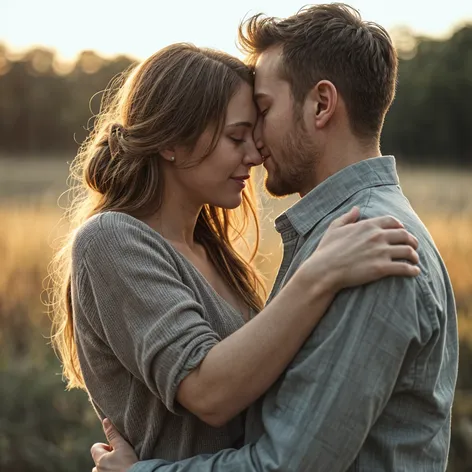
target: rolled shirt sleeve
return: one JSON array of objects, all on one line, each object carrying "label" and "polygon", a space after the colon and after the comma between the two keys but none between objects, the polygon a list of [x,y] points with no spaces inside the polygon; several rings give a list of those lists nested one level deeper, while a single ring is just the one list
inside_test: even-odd
[{"label": "rolled shirt sleeve", "polygon": [[184,411],[175,401],[176,391],[183,378],[197,366],[220,339],[205,319],[204,309],[196,299],[194,292],[183,283],[176,267],[151,236],[139,231],[132,224],[122,223],[118,228],[113,225],[113,219],[102,218],[95,221],[82,233],[78,234],[74,247],[73,290],[80,303],[81,291],[93,292],[94,310],[82,309],[80,314],[88,319],[75,319],[76,341],[81,347],[82,362],[87,362],[87,344],[91,327],[96,331],[127,370],[140,380],[175,414]]}]

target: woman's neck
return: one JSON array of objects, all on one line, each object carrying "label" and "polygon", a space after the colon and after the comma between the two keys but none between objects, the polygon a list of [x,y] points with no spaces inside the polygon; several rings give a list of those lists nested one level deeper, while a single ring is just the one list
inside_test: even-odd
[{"label": "woman's neck", "polygon": [[166,239],[175,244],[186,246],[192,250],[195,245],[194,234],[197,220],[203,205],[196,205],[191,198],[181,195],[177,192],[173,192],[172,195],[164,193],[162,203],[158,211],[150,217],[144,219],[144,222],[158,232]]}]

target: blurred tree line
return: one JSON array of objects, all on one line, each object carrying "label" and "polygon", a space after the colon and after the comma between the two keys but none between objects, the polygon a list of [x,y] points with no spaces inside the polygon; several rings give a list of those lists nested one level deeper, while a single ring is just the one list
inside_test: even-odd
[{"label": "blurred tree line", "polygon": [[[28,256],[22,264],[10,260],[11,268],[7,267],[10,245],[1,246],[9,238],[0,238],[3,280],[0,284],[0,471],[8,472],[83,472],[94,467],[88,452],[92,443],[104,440],[99,422],[84,392],[75,391],[65,394],[59,364],[46,340],[49,329],[49,320],[36,314],[45,312],[36,293],[42,283],[50,257],[46,248],[38,247],[38,257]],[[449,39],[437,40],[417,37],[406,30],[398,30],[394,36],[401,58],[398,94],[387,120],[383,136],[383,152],[394,154],[406,162],[430,164],[466,165],[472,155],[472,139],[466,131],[472,128],[472,24],[457,30]],[[92,114],[98,112],[101,95],[96,93],[105,88],[110,80],[133,63],[133,59],[123,56],[107,60],[91,51],[82,52],[73,64],[62,64],[51,50],[35,48],[22,55],[15,55],[0,44],[0,155],[11,156],[74,155],[78,144],[85,138]],[[459,381],[453,410],[452,439],[448,472],[472,472],[472,343],[461,342]],[[39,207],[38,214],[46,210]]]},{"label": "blurred tree line", "polygon": [[39,155],[47,153],[58,154],[77,150],[77,146],[87,135],[85,129],[91,116],[91,108],[95,114],[99,109],[101,94],[96,94],[104,90],[111,78],[128,68],[134,62],[129,57],[121,56],[108,61],[92,51],[83,51],[72,65],[58,62],[54,52],[43,48],[35,48],[20,56],[15,56],[4,46],[0,44],[0,115],[2,119],[0,125],[0,153],[7,155]]},{"label": "blurred tree line", "polygon": [[[383,135],[383,152],[396,155],[399,159],[413,163],[460,165],[468,164],[472,155],[472,139],[468,133],[472,126],[472,24],[459,29],[448,39],[440,40],[416,36],[406,29],[399,29],[392,33],[398,48],[400,57],[399,83],[397,96],[387,119]],[[62,64],[51,50],[36,48],[20,56],[15,56],[0,44],[0,114],[3,118],[0,123],[0,153],[6,155],[30,155],[74,153],[79,143],[84,139],[92,112],[98,112],[102,92],[112,77],[131,66],[133,59],[123,56],[108,60],[91,51],[83,51],[74,64]]]}]

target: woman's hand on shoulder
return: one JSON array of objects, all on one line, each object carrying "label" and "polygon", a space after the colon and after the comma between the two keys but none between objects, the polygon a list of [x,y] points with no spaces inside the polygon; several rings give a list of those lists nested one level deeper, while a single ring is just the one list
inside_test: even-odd
[{"label": "woman's hand on shoulder", "polygon": [[322,238],[315,252],[302,266],[308,276],[319,277],[320,272],[324,273],[335,291],[345,288],[365,284],[389,276],[400,276],[413,277],[419,274],[418,240],[404,228],[403,224],[392,216],[385,216],[359,221],[360,211],[355,206],[352,210],[333,221]]}]

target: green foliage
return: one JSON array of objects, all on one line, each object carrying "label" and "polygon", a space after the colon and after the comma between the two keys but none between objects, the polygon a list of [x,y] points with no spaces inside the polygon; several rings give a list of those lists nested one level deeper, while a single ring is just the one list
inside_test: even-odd
[{"label": "green foliage", "polygon": [[67,151],[74,151],[87,135],[86,129],[90,124],[90,117],[99,111],[101,94],[112,78],[129,68],[133,61],[125,57],[119,57],[112,60],[105,60],[90,51],[83,52],[70,70],[64,73],[52,52],[45,49],[39,48],[29,51],[25,56],[11,60],[6,49],[0,45],[0,114],[3,118],[0,124],[0,152],[7,154],[48,154]]},{"label": "green foliage", "polygon": [[408,162],[426,164],[453,165],[470,165],[472,153],[472,140],[469,133],[472,128],[472,24],[455,32],[450,39],[441,41],[424,38],[416,38],[416,52],[412,57],[401,59],[399,66],[399,82],[396,98],[387,117],[383,134],[382,145],[384,153],[394,154]]},{"label": "green foliage", "polygon": [[463,341],[460,348],[459,365],[459,375],[453,410],[452,424],[451,445],[448,472],[468,472],[472,470],[472,455],[471,451],[472,439],[472,349],[470,343]]},{"label": "green foliage", "polygon": [[[22,358],[0,355],[0,471],[5,472],[76,472],[91,471],[93,464],[89,451],[92,444],[104,440],[100,424],[84,392],[76,390],[64,393],[65,384],[61,380],[59,364],[42,338],[38,336],[36,349],[37,355],[33,360],[28,355]],[[460,375],[453,414],[452,439],[448,472],[469,472],[472,468],[471,438],[472,410],[472,349],[465,343],[461,350]]]},{"label": "green foliage", "polygon": [[[397,95],[386,121],[382,140],[383,154],[394,154],[405,162],[456,165],[471,165],[472,142],[468,132],[472,127],[472,24],[457,30],[449,39],[441,40],[410,36],[404,31],[397,43],[410,43],[410,50],[402,51],[400,47],[399,82]],[[92,51],[84,51],[68,70],[58,61],[53,52],[39,48],[30,51],[22,57],[12,58],[6,48],[0,46],[0,113],[3,118],[0,123],[0,154],[50,154],[68,152],[73,156],[77,147],[87,135],[85,129],[94,123],[90,119],[93,113],[98,113],[101,94],[112,78],[132,65],[134,60],[123,56],[110,60],[102,58]]]},{"label": "green foliage", "polygon": [[[41,311],[37,299],[49,254],[44,253],[44,246],[31,244],[41,231],[33,225],[39,218],[37,214],[23,213],[18,218],[18,230],[14,238],[0,239],[0,252],[4,255],[0,284],[0,471],[5,472],[80,472],[90,470],[93,466],[89,453],[92,443],[104,440],[100,424],[85,393],[80,391],[64,392],[65,385],[60,376],[60,366],[43,334],[48,331],[48,322],[35,316]],[[0,154],[15,156],[25,154],[37,157],[47,154],[73,157],[79,143],[84,139],[91,115],[99,110],[100,95],[95,95],[106,87],[110,80],[133,63],[130,58],[122,57],[106,60],[89,51],[83,52],[69,71],[59,64],[51,51],[39,48],[15,58],[0,44]],[[472,152],[472,141],[468,133],[472,128],[472,25],[459,29],[448,39],[440,41],[427,38],[410,38],[413,49],[401,52],[399,84],[397,96],[386,121],[382,143],[384,154],[391,153],[408,163],[470,165]],[[459,382],[453,414],[451,451],[448,472],[469,472],[472,468],[472,348],[464,341],[461,347]],[[468,259],[465,253],[448,259],[448,268],[452,270],[457,290],[466,274],[462,264]],[[467,287],[457,294],[462,313],[470,313],[470,295]],[[26,220],[29,226],[28,241],[19,238]],[[11,234],[14,222],[6,220],[6,214],[0,214],[4,225]],[[425,179],[415,180],[418,192]],[[439,194],[434,183],[432,195],[437,199]],[[49,231],[53,223],[49,220],[43,226]],[[461,246],[457,240],[451,245],[456,248]],[[459,211],[455,203],[450,211]],[[32,252],[26,251],[29,240]],[[448,246],[441,251],[447,256]],[[449,227],[442,220],[440,226]]]},{"label": "green foliage", "polygon": [[104,437],[100,423],[91,406],[85,393],[81,391],[64,392],[65,385],[62,381],[58,362],[50,353],[50,349],[44,344],[42,363],[27,357],[23,359],[0,357],[0,469],[4,472],[79,472],[92,469],[93,463],[88,452],[94,442],[103,441]]}]

